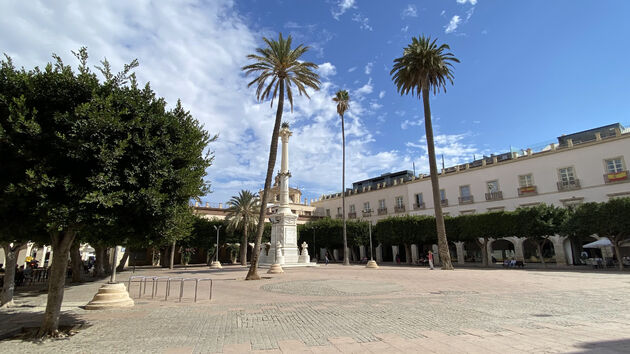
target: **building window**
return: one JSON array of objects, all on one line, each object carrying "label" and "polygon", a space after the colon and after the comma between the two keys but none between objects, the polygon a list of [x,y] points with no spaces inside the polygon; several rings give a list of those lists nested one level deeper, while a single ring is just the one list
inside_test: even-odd
[{"label": "building window", "polygon": [[459,202],[460,204],[464,204],[473,203],[473,196],[471,195],[470,186],[468,185],[464,185],[459,187],[460,193]]},{"label": "building window", "polygon": [[624,171],[622,159],[620,158],[616,158],[612,159],[609,159],[605,160],[606,168],[606,172],[609,173],[616,173]]},{"label": "building window", "polygon": [[415,194],[415,198],[416,206],[419,207],[424,206],[423,197],[422,193],[417,193],[419,194]]},{"label": "building window", "polygon": [[399,196],[395,198],[396,206],[398,208],[402,208],[404,205],[403,201],[403,197],[401,196]]},{"label": "building window", "polygon": [[355,213],[355,205],[353,204],[354,205],[350,205],[350,207],[349,212],[351,213]]},{"label": "building window", "polygon": [[487,192],[490,193],[494,193],[499,192],[499,187],[498,180],[494,180],[492,181],[488,181],[487,184]]},{"label": "building window", "polygon": [[326,209],[326,216],[329,217],[331,216],[330,209]]},{"label": "building window", "polygon": [[364,211],[369,212],[371,210],[370,207],[370,203],[368,202],[364,202],[363,209]]},{"label": "building window", "polygon": [[342,207],[338,207],[337,210],[337,214],[341,215],[342,211]]},{"label": "building window", "polygon": [[533,179],[533,175],[531,174],[526,174],[524,175],[519,175],[519,186],[522,187],[529,187],[534,185]]},{"label": "building window", "polygon": [[445,189],[440,189],[440,197],[441,201],[447,200],[446,199]]},{"label": "building window", "polygon": [[579,180],[576,177],[575,171],[573,167],[566,167],[558,169],[559,180],[558,183],[558,189],[561,190],[576,189],[580,188]]},{"label": "building window", "polygon": [[381,199],[380,201],[379,199],[379,209],[384,209],[386,208],[385,199]]}]

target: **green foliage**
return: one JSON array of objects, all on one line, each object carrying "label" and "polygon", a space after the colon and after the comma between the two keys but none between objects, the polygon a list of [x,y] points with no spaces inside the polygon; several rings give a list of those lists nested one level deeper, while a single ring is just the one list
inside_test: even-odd
[{"label": "green foliage", "polygon": [[435,218],[431,216],[415,216],[405,215],[407,216],[389,217],[378,222],[375,228],[375,238],[379,243],[386,244],[419,244],[431,242],[436,239],[436,235]]},{"label": "green foliage", "polygon": [[515,236],[522,237],[526,237],[535,240],[543,239],[560,232],[568,214],[566,209],[557,207],[550,205],[541,204],[533,207],[525,208],[519,208],[514,212],[515,218],[514,226]]},{"label": "green foliage", "polygon": [[459,63],[459,60],[451,53],[447,51],[451,49],[447,44],[437,45],[437,39],[433,40],[429,37],[422,36],[412,38],[412,43],[404,49],[403,56],[394,60],[394,64],[390,74],[401,95],[410,93],[414,95],[420,96],[422,89],[426,86],[427,90],[433,89],[434,94],[441,90],[446,91],[446,86],[447,82],[453,83],[452,63]]},{"label": "green foliage", "polygon": [[[298,225],[298,240],[299,244],[305,242],[312,246],[314,235],[317,248],[321,247],[336,248],[343,248],[343,240],[342,236],[343,228],[343,223],[341,219],[325,218],[302,225]],[[347,226],[348,246],[369,245],[368,221],[348,221],[346,225]]]},{"label": "green foliage", "polygon": [[271,106],[277,94],[280,82],[283,81],[287,92],[287,97],[291,107],[291,111],[293,111],[293,96],[292,87],[296,87],[299,94],[310,98],[306,90],[307,86],[318,91],[320,83],[318,74],[314,70],[319,67],[313,63],[300,60],[300,58],[310,47],[299,44],[296,48],[291,48],[292,40],[291,35],[284,39],[281,33],[280,33],[277,41],[263,37],[264,42],[267,44],[267,48],[256,48],[257,55],[252,53],[246,57],[256,62],[242,68],[247,75],[255,73],[259,75],[247,85],[249,87],[255,85],[257,88],[256,93],[258,100],[262,101],[268,99],[271,95]]},{"label": "green foliage", "polygon": [[228,230],[238,230],[242,233],[254,229],[258,221],[257,217],[260,210],[260,201],[257,195],[248,190],[241,190],[238,196],[233,196],[227,204],[229,208],[228,214],[226,218]]},{"label": "green foliage", "polygon": [[333,100],[333,101],[337,103],[337,112],[339,116],[343,117],[345,113],[349,108],[349,103],[350,99],[349,94],[347,90],[338,90]]}]

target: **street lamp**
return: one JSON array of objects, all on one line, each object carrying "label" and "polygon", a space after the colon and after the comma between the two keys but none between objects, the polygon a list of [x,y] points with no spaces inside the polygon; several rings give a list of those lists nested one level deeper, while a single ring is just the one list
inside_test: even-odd
[{"label": "street lamp", "polygon": [[[371,220],[368,220],[369,235],[370,245],[370,254],[371,258],[366,265],[366,268],[378,268],[378,266],[373,257],[373,248],[372,241],[371,224],[372,224]],[[370,210],[363,210],[364,213],[370,212]]]},{"label": "street lamp", "polygon": [[219,261],[218,262],[219,244],[219,232],[221,228],[224,225],[219,225],[217,228],[217,225],[213,225],[213,226],[216,231],[216,235],[217,239],[216,244],[216,254],[215,261],[212,262],[210,266],[211,269],[221,269],[222,267]]}]

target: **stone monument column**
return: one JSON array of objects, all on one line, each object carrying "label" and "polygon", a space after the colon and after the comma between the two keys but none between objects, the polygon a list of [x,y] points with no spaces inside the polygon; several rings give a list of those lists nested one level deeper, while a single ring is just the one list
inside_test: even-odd
[{"label": "stone monument column", "polygon": [[288,142],[292,133],[287,126],[283,126],[279,133],[282,141],[281,169],[278,174],[280,191],[280,204],[276,213],[270,217],[272,225],[270,256],[276,259],[269,259],[270,263],[275,263],[280,265],[291,264],[297,264],[299,258],[297,240],[297,231],[296,224],[298,216],[293,214],[289,205],[289,178],[291,175],[288,168],[289,162]]}]

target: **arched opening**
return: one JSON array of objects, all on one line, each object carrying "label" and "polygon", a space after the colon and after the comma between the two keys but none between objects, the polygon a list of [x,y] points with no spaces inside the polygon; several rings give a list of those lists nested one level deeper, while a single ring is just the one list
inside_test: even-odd
[{"label": "arched opening", "polygon": [[[542,263],[535,242],[529,239],[525,239],[523,243],[523,248],[524,260],[529,263]],[[550,240],[547,240],[542,247],[542,256],[544,259],[545,263],[555,263],[556,261],[555,252],[553,244]]]},{"label": "arched opening", "polygon": [[464,261],[472,263],[481,263],[483,259],[482,252],[480,247],[477,242],[473,241],[466,241],[464,244]]},{"label": "arched opening", "polygon": [[394,257],[393,252],[391,245],[382,245],[382,250],[383,262],[392,262],[394,261]]},{"label": "arched opening", "polygon": [[491,246],[491,250],[490,255],[493,263],[500,262],[514,258],[515,260],[515,254],[514,247],[513,243],[507,240],[503,239],[492,241]]},{"label": "arched opening", "polygon": [[586,265],[589,258],[602,258],[602,252],[600,248],[583,248],[583,246],[587,244],[592,242],[597,241],[597,238],[589,236],[585,237],[582,237],[578,239],[570,239],[573,258],[573,265]]}]

